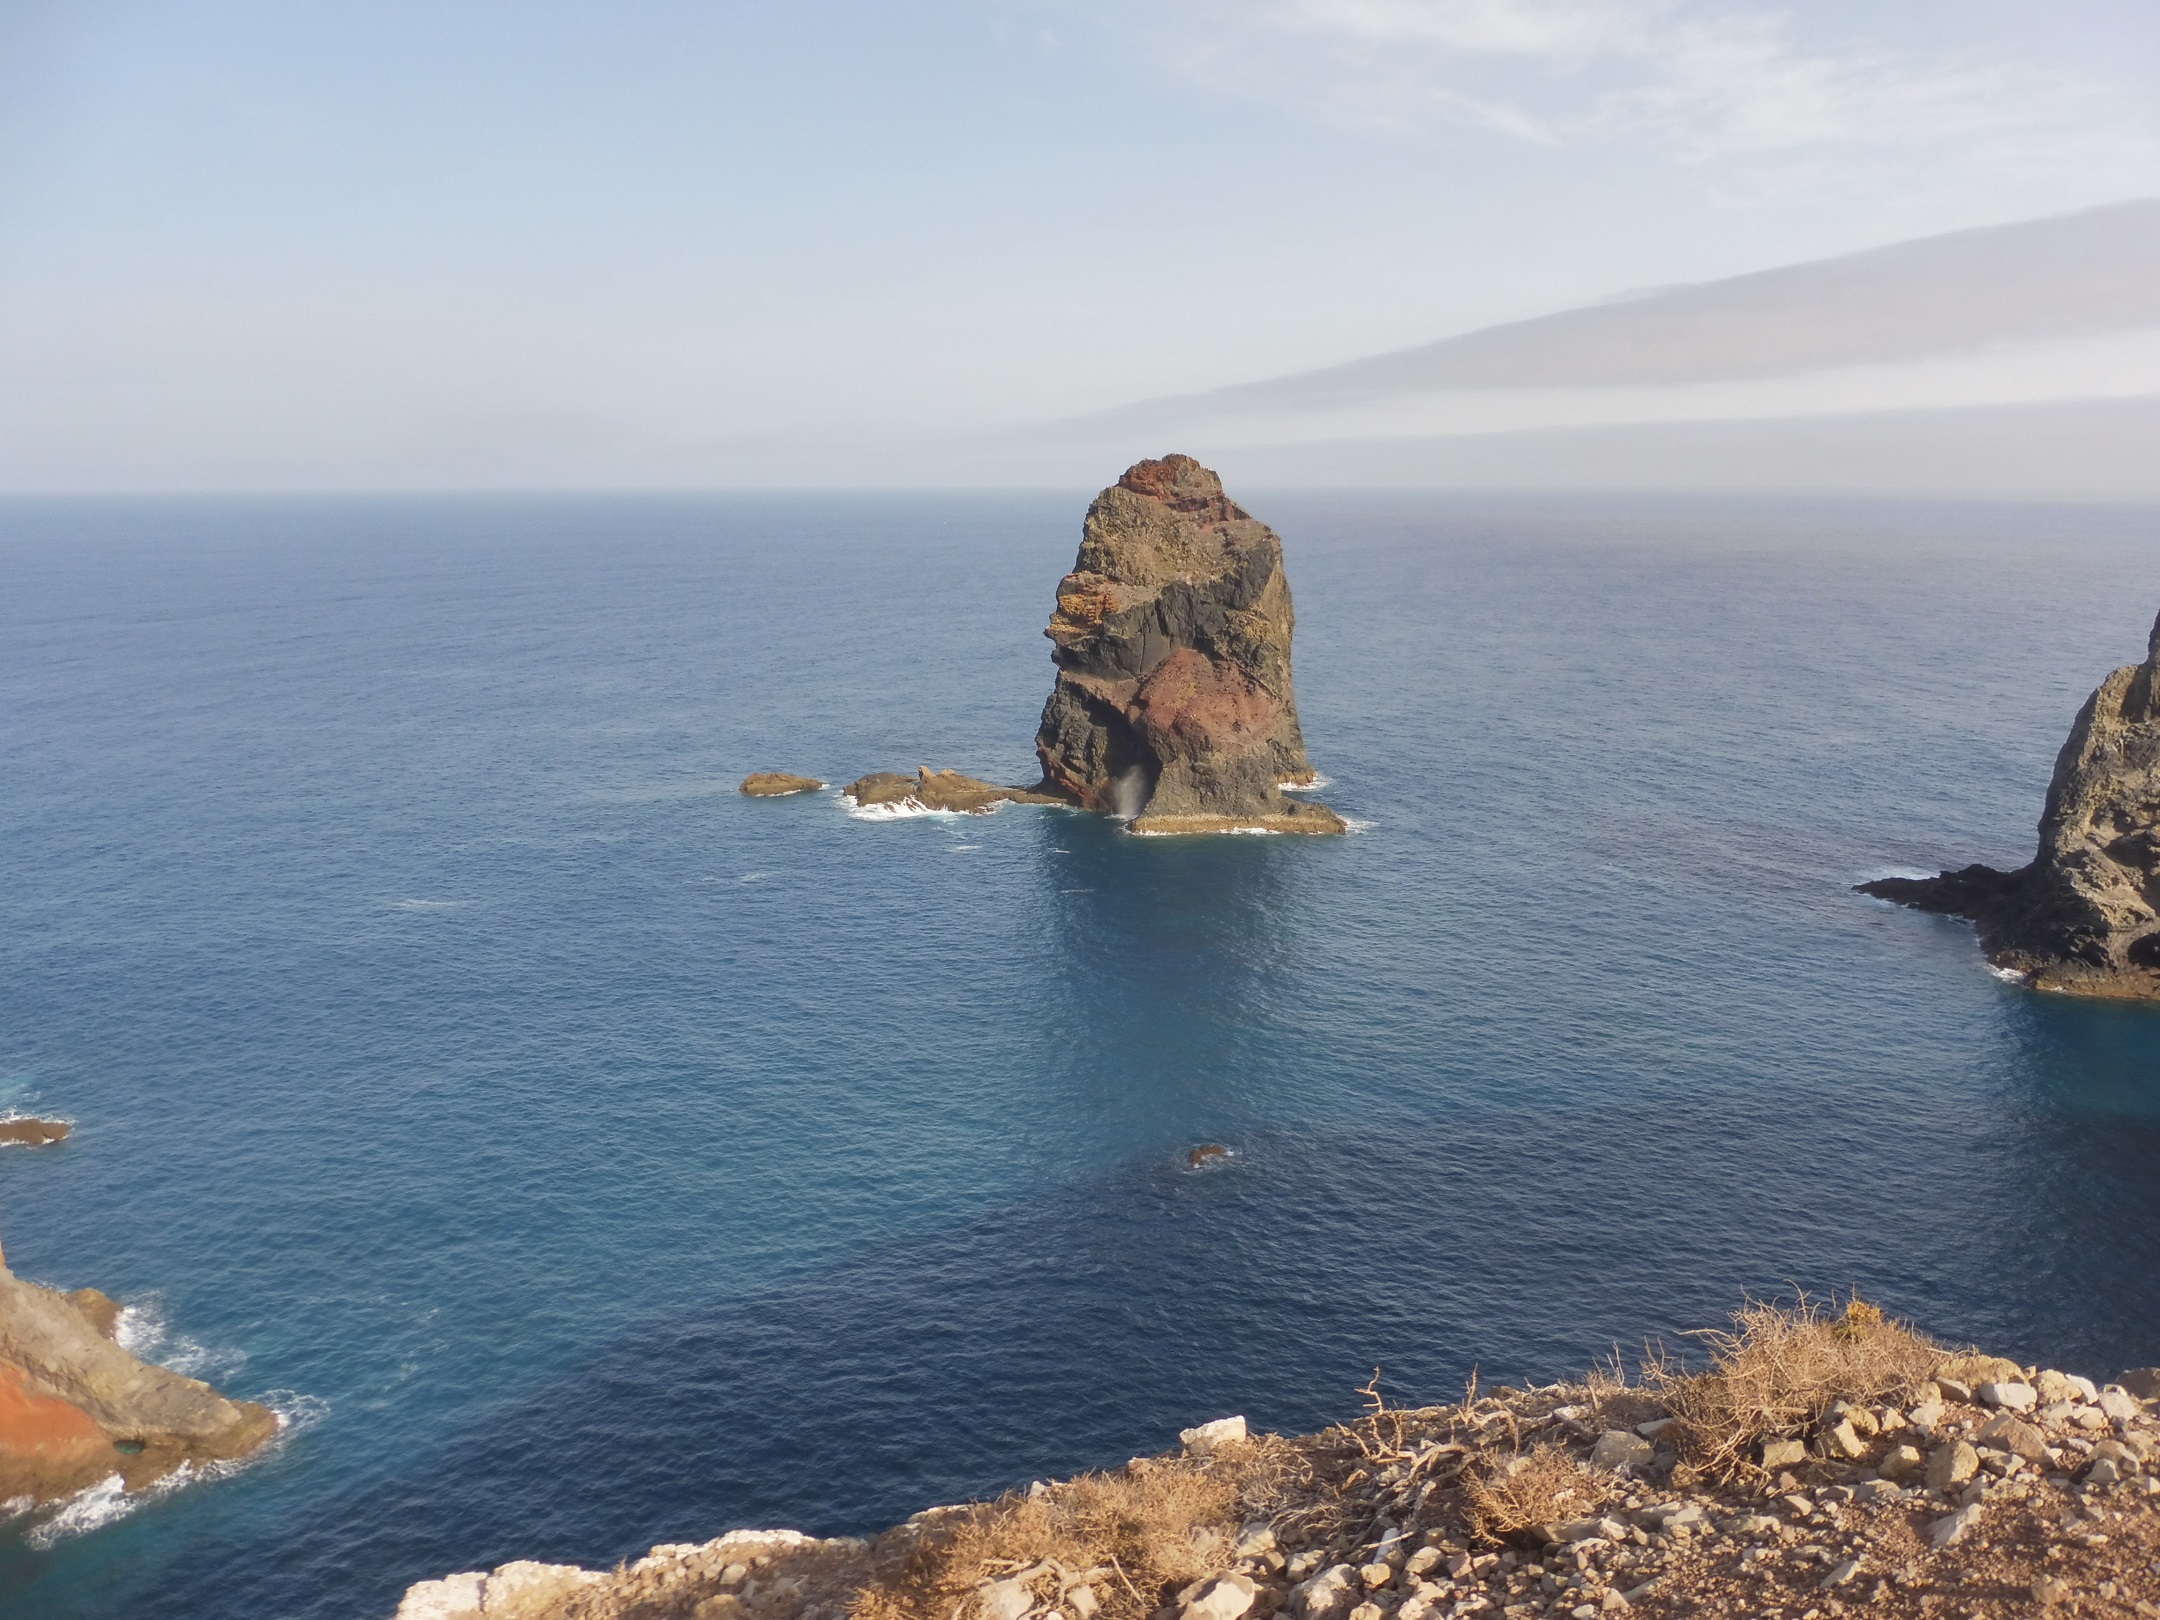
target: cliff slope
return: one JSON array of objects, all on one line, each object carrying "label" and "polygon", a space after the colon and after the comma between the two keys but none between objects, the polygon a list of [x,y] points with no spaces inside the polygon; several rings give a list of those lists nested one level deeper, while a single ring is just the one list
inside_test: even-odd
[{"label": "cliff slope", "polygon": [[1925,910],[1967,917],[1977,923],[1987,956],[1998,966],[2021,974],[2036,988],[2115,997],[2160,998],[2160,622],[2155,623],[2145,662],[2116,669],[2085,702],[2057,759],[2040,822],[2035,860],[2012,872],[1976,865],[1925,879],[1886,878],[1859,886],[1863,892]]},{"label": "cliff slope", "polygon": [[1279,537],[1225,496],[1219,477],[1188,456],[1138,462],[1091,503],[1074,569],[1062,579],[1048,628],[1058,672],[1036,739],[1046,788],[1093,810],[1132,817],[1135,832],[1277,831],[1341,832],[1345,824],[1326,806],[1285,799],[1282,784],[1312,783],[1291,682],[1292,604]]}]

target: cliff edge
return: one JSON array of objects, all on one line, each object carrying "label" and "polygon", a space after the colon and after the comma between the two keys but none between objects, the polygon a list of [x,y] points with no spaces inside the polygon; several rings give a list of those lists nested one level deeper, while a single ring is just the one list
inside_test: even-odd
[{"label": "cliff edge", "polygon": [[1138,462],[1090,505],[1075,566],[1061,581],[1047,631],[1058,673],[1036,739],[1046,789],[1092,810],[1129,817],[1138,833],[1249,831],[1340,833],[1345,823],[1327,806],[1286,799],[1281,788],[1317,781],[1305,751],[1291,679],[1292,604],[1279,536],[1228,498],[1217,475],[1186,455]]},{"label": "cliff edge", "polygon": [[1991,963],[2022,975],[2033,988],[2121,998],[2160,998],[2160,621],[2156,621],[2144,662],[2116,669],[2085,702],[2057,759],[2039,825],[2039,847],[2032,863],[2008,872],[1977,864],[1924,879],[1886,878],[1860,885],[1859,891],[1919,909],[1965,917],[1975,922]]}]

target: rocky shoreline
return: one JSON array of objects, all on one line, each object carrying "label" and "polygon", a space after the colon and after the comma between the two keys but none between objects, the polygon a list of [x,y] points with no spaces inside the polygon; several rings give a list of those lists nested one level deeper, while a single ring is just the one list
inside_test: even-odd
[{"label": "rocky shoreline", "polygon": [[1709,1368],[1688,1374],[1656,1361],[1631,1383],[1608,1371],[1548,1387],[1471,1389],[1455,1404],[1396,1411],[1370,1392],[1367,1417],[1301,1438],[1250,1434],[1242,1417],[1185,1430],[1175,1451],[982,1503],[931,1509],[874,1538],[817,1539],[789,1530],[739,1530],[705,1543],[664,1545],[609,1572],[523,1562],[413,1585],[396,1620],[1298,1620],[1441,1620],[1745,1615],[1800,1620],[1863,1614],[1944,1620],[2044,1613],[2160,1617],[2160,1368],[2126,1373],[2110,1385],[1988,1356],[1951,1353],[1856,1302],[1841,1314],[1751,1306],[1711,1342]]}]

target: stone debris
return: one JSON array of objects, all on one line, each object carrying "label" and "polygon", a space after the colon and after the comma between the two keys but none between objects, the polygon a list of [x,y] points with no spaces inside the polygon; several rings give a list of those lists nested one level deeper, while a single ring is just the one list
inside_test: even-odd
[{"label": "stone debris", "polygon": [[[1991,1620],[2035,1613],[2160,1616],[2160,1420],[2128,1376],[2104,1387],[2069,1374],[1986,1364],[1965,1381],[1946,1373],[1907,1405],[1837,1404],[1798,1433],[1749,1452],[1734,1479],[1707,1478],[1682,1457],[1688,1433],[1652,1392],[1607,1384],[1501,1390],[1463,1405],[1390,1412],[1301,1439],[1252,1435],[1241,1417],[1184,1430],[1177,1454],[1131,1462],[1121,1478],[1176,1470],[1240,1482],[1240,1513],[1194,1539],[1199,1574],[1141,1589],[1107,1559],[1086,1570],[1031,1553],[999,1563],[937,1611],[937,1620],[1592,1620],[1754,1616],[1777,1620]],[[610,1573],[525,1562],[418,1584],[408,1592],[396,1620],[903,1620],[885,1592],[966,1508],[933,1509],[873,1540],[819,1540],[787,1531],[738,1531],[710,1543],[661,1546]]]}]

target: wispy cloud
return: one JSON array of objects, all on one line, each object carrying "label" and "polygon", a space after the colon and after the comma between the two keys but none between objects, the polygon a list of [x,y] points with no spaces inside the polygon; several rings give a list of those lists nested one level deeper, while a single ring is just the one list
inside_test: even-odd
[{"label": "wispy cloud", "polygon": [[1086,8],[1098,22],[1145,41],[1147,58],[1216,93],[1277,102],[1329,123],[1427,135],[1468,127],[1549,146],[1649,143],[1705,174],[1733,202],[1824,186],[1997,192],[2008,205],[2070,205],[2160,187],[2160,129],[2137,89],[2099,76],[1954,50],[1922,55],[1824,31],[1819,14],[1681,0],[1154,0],[1143,9],[1116,0]]}]

